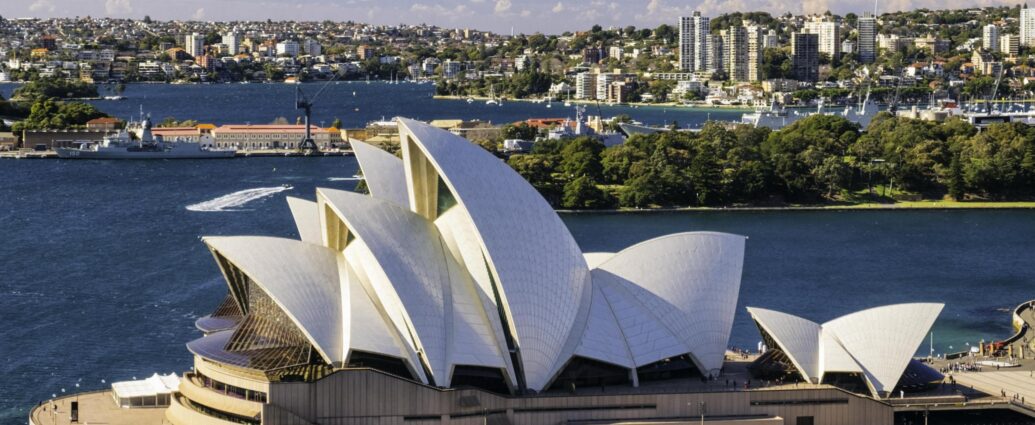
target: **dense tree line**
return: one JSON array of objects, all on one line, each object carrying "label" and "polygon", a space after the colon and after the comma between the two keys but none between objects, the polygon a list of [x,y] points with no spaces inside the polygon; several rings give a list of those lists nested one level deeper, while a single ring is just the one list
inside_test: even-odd
[{"label": "dense tree line", "polygon": [[600,142],[587,137],[537,142],[530,153],[510,156],[508,163],[558,208],[581,209],[632,207],[816,204],[836,202],[890,201],[892,193],[867,190],[877,186],[892,186],[897,192],[938,199],[947,196],[958,199],[1023,200],[1035,199],[1035,130],[1023,124],[997,124],[980,131],[960,119],[937,123],[895,117],[882,112],[862,134],[857,125],[838,116],[816,115],[802,119],[779,131],[745,126],[728,127],[710,122],[698,133],[672,131],[648,135],[634,135],[621,145],[605,148]]},{"label": "dense tree line", "polygon": [[30,81],[18,88],[13,93],[13,98],[20,99],[33,100],[43,98],[73,98],[98,97],[98,91],[95,85],[76,80],[70,80],[58,78],[38,78]]},{"label": "dense tree line", "polygon": [[436,95],[487,96],[491,94],[496,96],[516,99],[542,96],[546,94],[554,80],[550,75],[539,71],[537,66],[534,64],[525,70],[515,73],[511,78],[488,78],[464,81],[463,82],[442,80],[436,85]]},{"label": "dense tree line", "polygon": [[95,118],[106,117],[105,113],[99,111],[92,105],[79,102],[65,102],[51,98],[39,98],[32,103],[28,115],[24,120],[16,122],[13,126],[15,133],[24,130],[53,128],[51,129],[80,128],[88,121]]}]

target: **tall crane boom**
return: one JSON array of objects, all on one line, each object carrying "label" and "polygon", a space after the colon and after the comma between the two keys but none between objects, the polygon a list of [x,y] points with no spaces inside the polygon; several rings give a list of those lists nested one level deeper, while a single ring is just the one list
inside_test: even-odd
[{"label": "tall crane boom", "polygon": [[305,133],[297,148],[307,154],[319,153],[319,147],[312,138],[311,123],[311,119],[312,107],[315,101],[325,90],[331,83],[337,79],[340,74],[336,73],[333,77],[329,80],[311,97],[307,98],[302,90],[301,86],[296,86],[296,96],[295,101],[296,109],[304,110],[304,115]]}]

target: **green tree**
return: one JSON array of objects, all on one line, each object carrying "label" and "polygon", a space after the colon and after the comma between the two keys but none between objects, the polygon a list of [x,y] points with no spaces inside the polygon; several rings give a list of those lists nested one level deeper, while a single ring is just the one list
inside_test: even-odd
[{"label": "green tree", "polygon": [[830,186],[829,172],[834,163],[828,162],[827,158],[844,156],[848,147],[858,139],[858,126],[842,117],[827,115],[813,115],[796,121],[783,129],[770,133],[762,147],[766,159],[772,167],[775,179],[779,183],[784,195],[791,199],[804,200],[814,200],[824,195],[839,192]]},{"label": "green tree", "polygon": [[965,195],[965,182],[959,153],[952,157],[949,171],[948,186],[948,193],[951,198],[957,201],[963,200]]},{"label": "green tree", "polygon": [[16,132],[28,129],[43,129],[47,128],[60,129],[82,127],[88,120],[108,116],[91,105],[77,102],[63,102],[50,98],[41,98],[34,101],[30,109],[30,113],[25,120],[17,122],[13,128]]},{"label": "green tree", "polygon": [[[634,163],[644,160],[646,157],[643,152],[635,148],[628,144],[622,144],[605,149],[601,155],[602,174],[604,182],[612,184],[620,184],[625,182],[629,177],[630,170]],[[644,137],[642,136],[632,136],[635,137]]]},{"label": "green tree", "polygon": [[588,137],[578,137],[567,142],[561,150],[561,158],[560,168],[567,178],[572,179],[583,176],[589,177],[594,182],[601,180],[603,168],[601,162],[601,153],[604,149],[604,145],[598,140]]},{"label": "green tree", "polygon": [[525,122],[522,122],[517,124],[507,124],[502,127],[501,132],[504,139],[518,139],[530,141],[535,139],[538,133],[538,129]]},{"label": "green tree", "polygon": [[1029,197],[1035,194],[1035,188],[1028,184],[1023,166],[1026,154],[1035,140],[1034,131],[1022,123],[1002,123],[991,125],[970,138],[963,140],[959,147],[966,185],[970,190],[991,198],[1000,200],[1018,197]]},{"label": "green tree", "polygon": [[26,83],[13,91],[13,98],[28,100],[34,100],[42,98],[72,98],[95,97],[99,95],[96,86],[76,80],[68,80],[56,78],[40,78]]},{"label": "green tree", "polygon": [[551,205],[559,205],[561,194],[559,188],[560,186],[554,176],[556,169],[556,162],[552,159],[550,155],[531,153],[532,154],[516,154],[511,156],[508,160],[508,165],[524,178],[544,196]]},{"label": "green tree", "polygon": [[598,188],[594,182],[587,176],[582,175],[565,184],[562,205],[564,208],[575,209],[598,209],[610,207],[613,204],[605,192]]}]

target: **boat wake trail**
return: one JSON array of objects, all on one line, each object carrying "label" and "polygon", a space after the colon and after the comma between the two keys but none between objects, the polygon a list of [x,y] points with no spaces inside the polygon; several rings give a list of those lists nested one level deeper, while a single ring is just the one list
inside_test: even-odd
[{"label": "boat wake trail", "polygon": [[271,196],[277,193],[293,189],[293,186],[279,186],[275,187],[265,187],[248,189],[224,195],[214,199],[186,206],[185,208],[190,211],[201,212],[212,212],[243,211],[235,208],[245,205],[250,202]]},{"label": "boat wake trail", "polygon": [[355,175],[357,176],[349,177],[328,177],[327,180],[330,181],[354,181],[363,180],[363,176]]}]

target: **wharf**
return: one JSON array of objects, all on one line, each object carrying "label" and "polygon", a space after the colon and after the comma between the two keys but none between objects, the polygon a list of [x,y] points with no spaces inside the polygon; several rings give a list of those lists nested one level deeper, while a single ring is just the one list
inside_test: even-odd
[{"label": "wharf", "polygon": [[10,151],[0,152],[0,159],[54,159],[58,157],[55,151],[43,151],[21,150],[16,151]]},{"label": "wharf", "polygon": [[[315,153],[308,153],[292,149],[273,149],[269,150],[259,150],[237,151],[235,158],[279,157],[333,157],[354,156],[353,151],[349,150],[343,150],[323,151]],[[51,150],[44,151],[22,150],[10,151],[0,152],[0,159],[58,159],[56,152]]]},{"label": "wharf", "polygon": [[301,151],[292,149],[288,150],[284,149],[279,149],[275,150],[260,150],[238,151],[235,156],[239,158],[254,157],[321,157],[344,156],[352,156],[354,155],[352,150],[321,151],[316,153],[308,153]]}]

